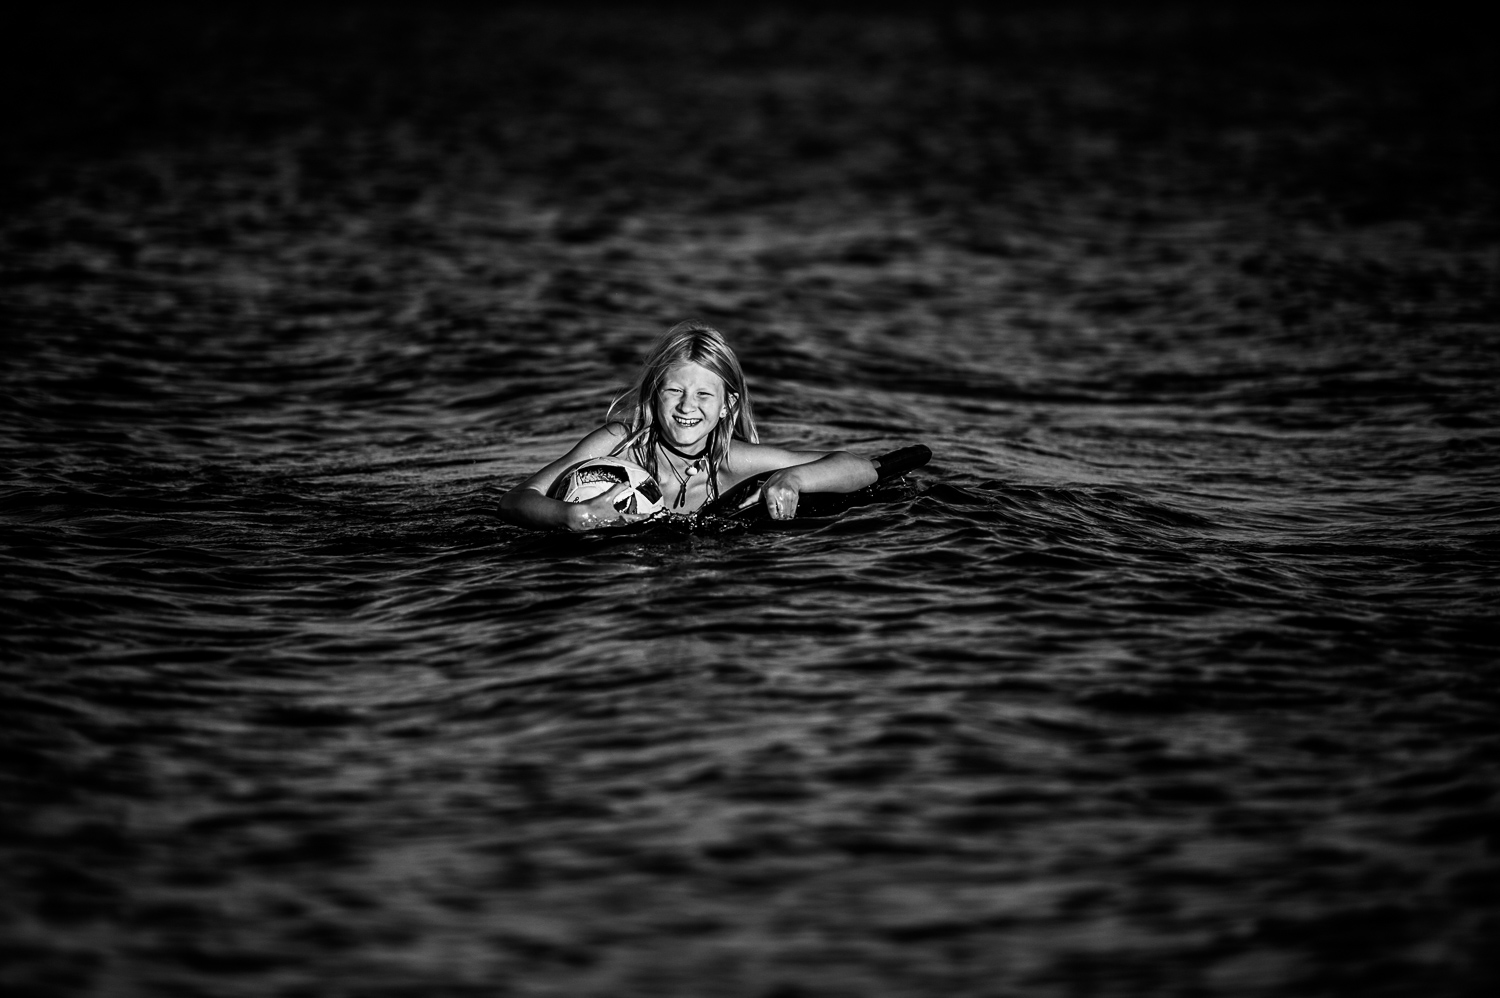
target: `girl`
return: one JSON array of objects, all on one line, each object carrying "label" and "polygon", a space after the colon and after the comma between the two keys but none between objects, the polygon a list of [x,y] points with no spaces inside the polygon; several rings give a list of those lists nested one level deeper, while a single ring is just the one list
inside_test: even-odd
[{"label": "girl", "polygon": [[649,353],[636,386],[612,402],[603,425],[503,497],[499,508],[505,518],[522,526],[580,531],[643,520],[647,514],[628,514],[615,510],[613,500],[626,486],[622,484],[591,500],[572,504],[548,497],[547,492],[562,474],[581,461],[604,456],[624,456],[646,468],[658,481],[668,510],[690,513],[740,481],[770,471],[760,493],[773,519],[794,518],[800,492],[852,492],[874,483],[878,474],[869,460],[844,452],[823,453],[791,450],[760,444],[740,363],[720,332],[700,322],[684,322],[670,329]]}]

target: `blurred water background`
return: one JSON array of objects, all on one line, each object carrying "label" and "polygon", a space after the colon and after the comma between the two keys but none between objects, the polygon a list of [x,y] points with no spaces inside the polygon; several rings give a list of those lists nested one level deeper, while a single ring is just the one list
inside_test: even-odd
[{"label": "blurred water background", "polygon": [[[1500,638],[1495,627],[1500,475],[1495,64],[1490,36],[1431,7],[1318,4],[959,5],[337,5],[51,7],[6,14],[0,158],[0,558],[0,986],[8,996],[896,996],[1480,995],[1500,981]],[[529,533],[495,518],[498,495],[592,427],[660,330],[687,316],[719,324],[742,353],[768,440],[873,454],[921,441],[936,454],[888,502],[783,527],[609,540]]]}]

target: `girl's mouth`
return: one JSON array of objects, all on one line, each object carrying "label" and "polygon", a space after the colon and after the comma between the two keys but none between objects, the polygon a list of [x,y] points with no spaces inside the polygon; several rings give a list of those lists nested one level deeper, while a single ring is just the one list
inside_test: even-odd
[{"label": "girl's mouth", "polygon": [[687,428],[698,426],[702,421],[702,417],[689,419],[679,416],[674,416],[673,419],[678,425]]}]

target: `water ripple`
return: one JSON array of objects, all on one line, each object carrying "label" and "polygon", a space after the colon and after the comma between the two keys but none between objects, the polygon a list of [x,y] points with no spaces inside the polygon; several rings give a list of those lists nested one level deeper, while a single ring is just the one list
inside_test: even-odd
[{"label": "water ripple", "polygon": [[[1320,5],[1216,8],[877,11],[435,9],[139,11],[82,20],[38,8],[2,39],[13,142],[0,155],[0,310],[8,334],[0,378],[0,983],[24,995],[991,995],[1471,995],[1486,992],[1500,893],[1500,698],[1494,690],[1500,371],[1495,350],[1493,79],[1481,33]],[[926,442],[932,464],[854,509],[782,523],[576,537],[523,531],[496,518],[498,496],[595,422],[659,328],[690,314],[720,323],[741,349],[768,440],[873,453]],[[70,73],[28,73],[29,48]]]}]

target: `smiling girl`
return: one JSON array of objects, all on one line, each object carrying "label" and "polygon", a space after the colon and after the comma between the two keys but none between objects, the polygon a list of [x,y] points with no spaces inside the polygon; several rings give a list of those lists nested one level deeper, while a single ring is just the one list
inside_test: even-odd
[{"label": "smiling girl", "polygon": [[647,516],[616,511],[612,502],[627,487],[623,484],[581,504],[564,502],[547,494],[559,477],[579,462],[608,455],[626,457],[647,469],[659,482],[667,509],[679,513],[692,512],[741,481],[771,471],[759,493],[773,519],[789,519],[796,515],[798,496],[804,492],[852,492],[874,483],[878,477],[872,462],[852,454],[789,450],[760,443],[741,366],[720,332],[702,323],[684,322],[670,329],[650,351],[636,385],[610,405],[605,424],[501,498],[500,509],[503,517],[522,526],[580,531],[638,521]]}]

